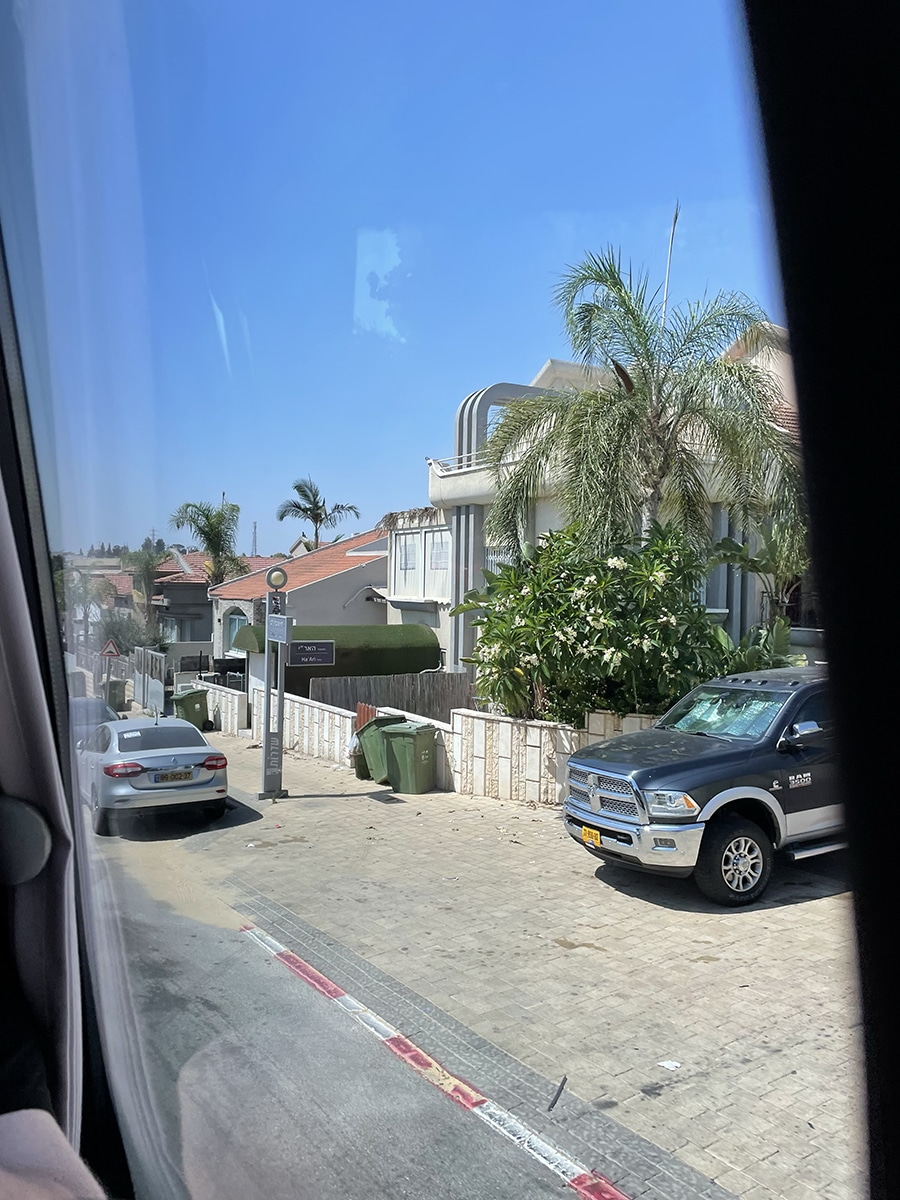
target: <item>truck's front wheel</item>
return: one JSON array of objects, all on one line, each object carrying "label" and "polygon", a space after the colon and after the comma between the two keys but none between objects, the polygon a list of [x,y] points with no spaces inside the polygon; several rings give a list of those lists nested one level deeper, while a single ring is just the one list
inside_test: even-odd
[{"label": "truck's front wheel", "polygon": [[704,832],[694,877],[698,887],[705,896],[719,904],[734,907],[752,904],[762,895],[769,883],[774,863],[774,848],[768,835],[754,823],[736,815],[724,814],[711,821]]}]

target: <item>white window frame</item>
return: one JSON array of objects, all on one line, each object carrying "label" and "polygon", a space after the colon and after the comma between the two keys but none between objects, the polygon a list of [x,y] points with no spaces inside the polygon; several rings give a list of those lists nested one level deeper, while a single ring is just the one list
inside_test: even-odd
[{"label": "white window frame", "polygon": [[[424,592],[425,598],[440,601],[449,601],[451,593],[450,567],[451,563],[451,538],[449,529],[436,528],[424,531],[424,564],[425,571]],[[436,559],[441,565],[435,567]]]},{"label": "white window frame", "polygon": [[399,598],[418,599],[422,598],[424,581],[424,563],[422,530],[404,530],[394,533],[393,594]]},{"label": "white window frame", "polygon": [[[232,610],[226,614],[225,618],[223,646],[223,652],[224,654],[233,649],[234,638],[239,630],[250,623],[246,613],[241,610]],[[234,621],[240,622],[237,625],[233,626]]]}]

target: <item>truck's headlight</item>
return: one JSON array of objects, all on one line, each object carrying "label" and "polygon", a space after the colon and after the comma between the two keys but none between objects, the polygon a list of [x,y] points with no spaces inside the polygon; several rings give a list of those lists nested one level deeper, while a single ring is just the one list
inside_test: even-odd
[{"label": "truck's headlight", "polygon": [[686,793],[668,790],[643,792],[650,816],[665,818],[682,818],[695,815],[700,812],[700,806]]}]

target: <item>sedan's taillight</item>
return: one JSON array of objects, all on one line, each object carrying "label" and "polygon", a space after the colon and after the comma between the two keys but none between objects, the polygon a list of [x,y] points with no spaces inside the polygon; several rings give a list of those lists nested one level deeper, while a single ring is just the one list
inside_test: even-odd
[{"label": "sedan's taillight", "polygon": [[211,754],[203,761],[202,765],[206,770],[215,771],[227,768],[227,759],[224,755],[218,754]]},{"label": "sedan's taillight", "polygon": [[115,778],[129,777],[141,774],[145,769],[141,764],[134,762],[125,762],[123,763],[112,763],[103,767],[103,773],[108,776]]}]

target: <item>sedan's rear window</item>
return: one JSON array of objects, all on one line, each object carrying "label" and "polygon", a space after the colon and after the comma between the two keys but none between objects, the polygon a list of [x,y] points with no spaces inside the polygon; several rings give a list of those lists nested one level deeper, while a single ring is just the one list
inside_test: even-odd
[{"label": "sedan's rear window", "polygon": [[199,731],[193,727],[160,725],[143,728],[118,731],[117,735],[119,752],[131,752],[204,746],[209,745]]}]

